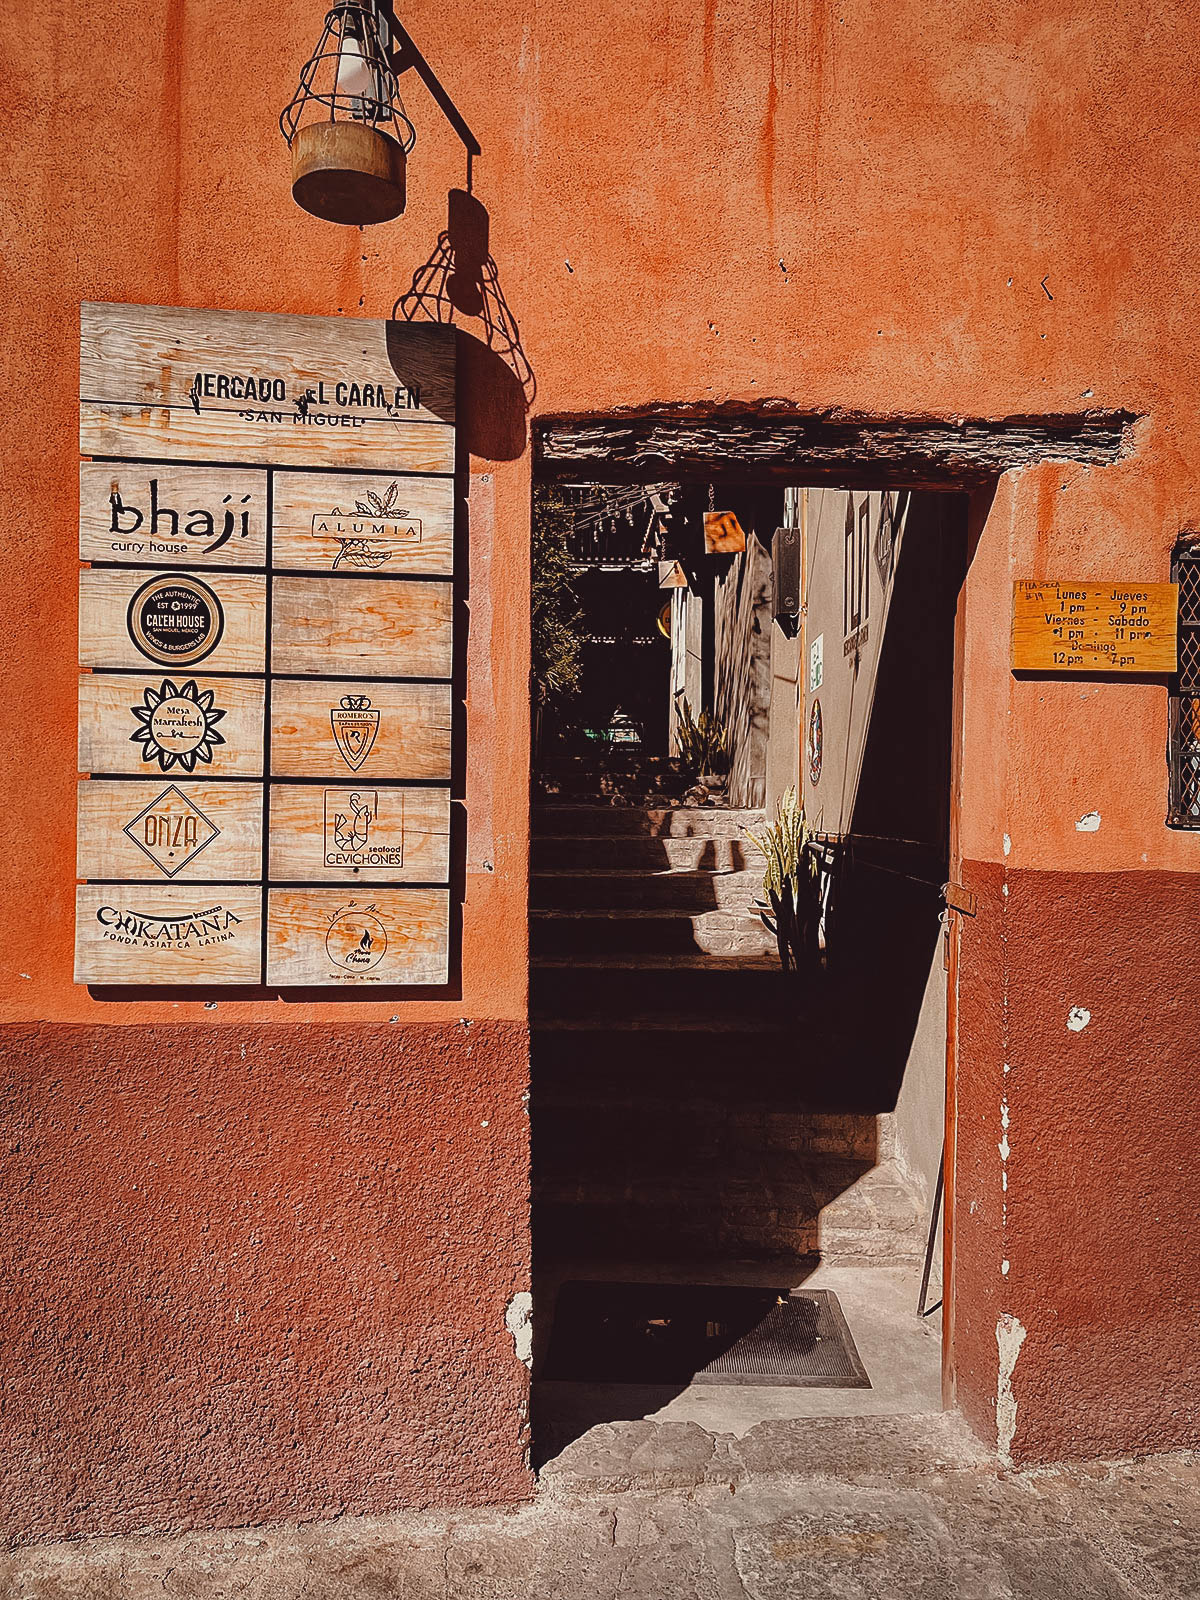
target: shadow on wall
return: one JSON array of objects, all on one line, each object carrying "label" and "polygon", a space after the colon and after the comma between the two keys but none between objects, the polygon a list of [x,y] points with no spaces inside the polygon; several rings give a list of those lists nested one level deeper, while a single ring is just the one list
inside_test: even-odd
[{"label": "shadow on wall", "polygon": [[[523,454],[527,443],[527,414],[536,393],[536,377],[521,345],[518,325],[502,290],[498,267],[490,252],[490,218],[481,201],[463,189],[451,189],[448,196],[448,221],[428,259],[415,271],[410,288],[395,302],[393,319],[405,322],[427,321],[457,326],[458,426],[464,450],[493,462],[515,460]],[[474,319],[478,333],[462,325],[458,318]]]},{"label": "shadow on wall", "polygon": [[729,802],[736,807],[759,807],[764,804],[771,686],[771,629],[773,610],[771,538],[783,515],[779,491],[763,490],[732,495],[725,491],[724,498],[733,505],[748,538],[742,554],[708,557],[713,564],[713,613],[714,645],[713,706],[729,737]]},{"label": "shadow on wall", "polygon": [[884,1109],[894,1106],[912,1049],[930,970],[941,938],[942,888],[949,874],[951,751],[955,610],[967,563],[966,497],[916,493],[909,502],[848,834],[851,843],[837,892],[836,927],[831,945],[830,1002],[842,1016],[856,1019],[839,1069],[855,1097]]}]

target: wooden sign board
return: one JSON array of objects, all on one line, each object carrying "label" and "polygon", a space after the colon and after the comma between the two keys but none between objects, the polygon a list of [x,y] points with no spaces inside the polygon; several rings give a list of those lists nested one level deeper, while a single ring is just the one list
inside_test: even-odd
[{"label": "wooden sign board", "polygon": [[454,330],[448,326],[100,303],[81,306],[80,447],[82,455],[280,465],[365,467],[392,473],[452,473],[454,469]]},{"label": "wooden sign board", "polygon": [[96,672],[81,676],[79,687],[79,771],[86,774],[137,774],[235,778],[263,776],[265,682],[261,679],[210,677],[181,672],[146,671],[119,675]]},{"label": "wooden sign board", "polygon": [[390,683],[367,679],[333,682],[315,678],[300,680],[276,678],[272,684],[271,771],[277,777],[310,777],[342,782],[376,783],[386,779],[450,781],[452,701],[449,683]]},{"label": "wooden sign board", "polygon": [[166,566],[264,567],[266,558],[267,480],[266,472],[196,466],[181,467],[121,462],[84,462],[80,468],[80,558],[85,561],[136,562]]},{"label": "wooden sign board", "polygon": [[351,894],[344,889],[271,889],[266,977],[269,984],[306,986],[336,984],[389,985],[399,983],[440,984],[446,982],[449,905],[446,889],[364,889]]},{"label": "wooden sign board", "polygon": [[305,577],[281,576],[274,579],[272,598],[272,670],[285,674],[371,675],[422,678],[450,677],[452,666],[452,595],[450,583],[358,578],[340,574]]},{"label": "wooden sign board", "polygon": [[451,478],[279,472],[274,477],[273,524],[274,561],[278,568],[390,576],[400,573],[449,576],[453,570],[454,488]]},{"label": "wooden sign board", "polygon": [[84,306],[82,316],[80,443],[90,459],[80,473],[80,677],[76,980],[94,985],[370,985],[445,984],[449,969],[454,534],[454,333],[447,328],[152,307]]},{"label": "wooden sign board", "polygon": [[266,576],[227,572],[198,574],[191,572],[92,568],[80,573],[79,663],[85,667],[145,669],[147,662],[176,674],[204,666],[209,672],[262,673],[265,665]]},{"label": "wooden sign board", "polygon": [[734,512],[721,512],[713,511],[705,513],[703,518],[706,550],[706,554],[726,554],[742,552],[746,546],[746,536]]},{"label": "wooden sign board", "polygon": [[255,882],[261,878],[263,795],[262,784],[137,779],[122,781],[80,783],[78,801],[78,877],[91,880],[199,882]]},{"label": "wooden sign board", "polygon": [[272,881],[355,883],[445,883],[449,870],[449,791],[439,788],[378,787],[345,783],[338,785],[274,785],[271,792],[272,829],[269,866]]},{"label": "wooden sign board", "polygon": [[1178,585],[1171,583],[1082,583],[1022,580],[1014,584],[1012,635],[1012,665],[1014,671],[1086,673],[1173,673],[1177,667]]},{"label": "wooden sign board", "polygon": [[205,884],[192,886],[133,883],[78,886],[76,913],[76,982],[110,985],[255,984],[261,980],[262,894],[259,888]]}]

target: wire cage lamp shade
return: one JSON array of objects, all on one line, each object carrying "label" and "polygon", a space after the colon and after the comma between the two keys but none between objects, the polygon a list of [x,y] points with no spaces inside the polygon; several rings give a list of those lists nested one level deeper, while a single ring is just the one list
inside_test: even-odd
[{"label": "wire cage lamp shade", "polygon": [[326,16],[321,40],[301,71],[296,93],[280,115],[279,126],[292,154],[293,197],[302,208],[322,219],[352,226],[385,222],[403,213],[406,195],[406,158],[415,143],[415,129],[404,111],[394,67],[384,43],[375,0],[338,0]]}]

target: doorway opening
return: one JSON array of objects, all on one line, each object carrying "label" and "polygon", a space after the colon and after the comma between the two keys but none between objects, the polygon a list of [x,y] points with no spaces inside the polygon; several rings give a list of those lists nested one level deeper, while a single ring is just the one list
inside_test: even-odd
[{"label": "doorway opening", "polygon": [[[917,1314],[923,1268],[932,1263],[926,1305],[937,1311],[940,1269],[932,1250],[940,1192],[946,1056],[945,886],[948,882],[955,612],[967,561],[967,494],[905,488],[742,481],[605,482],[600,475],[535,483],[535,653],[531,949],[535,1457],[540,1465],[595,1422],[650,1416],[738,1432],[766,1418],[940,1410],[939,1317]],[[803,807],[814,918],[785,973],[759,840],[791,802]],[[771,1328],[806,1326],[809,1354],[792,1366]]]}]

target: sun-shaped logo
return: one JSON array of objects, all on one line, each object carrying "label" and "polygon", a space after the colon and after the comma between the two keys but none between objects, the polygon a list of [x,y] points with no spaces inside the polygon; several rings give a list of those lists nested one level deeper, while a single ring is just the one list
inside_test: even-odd
[{"label": "sun-shaped logo", "polygon": [[142,761],[150,763],[156,760],[163,772],[178,764],[186,772],[192,772],[198,764],[212,762],[214,746],[226,743],[215,725],[226,716],[226,710],[214,708],[214,691],[200,691],[194,679],[179,685],[165,678],[158,689],[149,684],[145,689],[142,704],[129,707],[141,726],[129,738],[140,744]]}]

